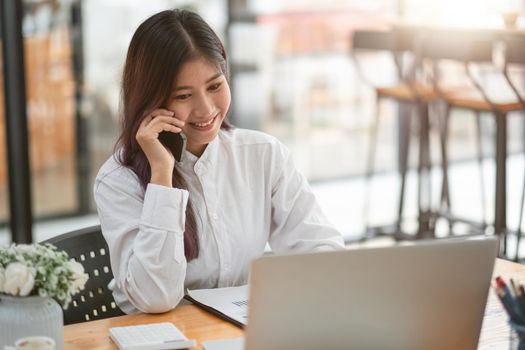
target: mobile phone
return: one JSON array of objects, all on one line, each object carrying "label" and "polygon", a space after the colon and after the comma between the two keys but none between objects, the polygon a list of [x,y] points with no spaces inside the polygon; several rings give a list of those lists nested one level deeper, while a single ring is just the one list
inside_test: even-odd
[{"label": "mobile phone", "polygon": [[183,148],[183,139],[180,133],[175,133],[167,131],[162,131],[159,135],[158,139],[173,155],[177,162],[180,162]]}]

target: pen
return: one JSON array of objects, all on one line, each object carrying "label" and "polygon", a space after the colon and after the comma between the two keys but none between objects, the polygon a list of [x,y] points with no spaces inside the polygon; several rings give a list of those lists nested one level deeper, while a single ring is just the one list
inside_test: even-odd
[{"label": "pen", "polygon": [[511,277],[510,279],[510,283],[512,291],[515,297],[516,296],[518,295],[518,289],[517,285],[516,285],[514,280]]},{"label": "pen", "polygon": [[524,286],[520,284],[517,288],[518,290],[517,301],[523,316],[525,316],[525,290]]},{"label": "pen", "polygon": [[510,317],[512,321],[518,323],[522,324],[522,314],[520,308],[515,300],[512,295],[509,288],[506,285],[502,278],[499,275],[496,279],[497,286],[496,293]]},{"label": "pen", "polygon": [[499,299],[510,318],[513,322],[519,322],[518,316],[517,315],[510,304],[508,302],[505,297],[505,293],[504,290],[498,287],[496,290],[496,293]]},{"label": "pen", "polygon": [[505,294],[507,294],[511,296],[512,298],[512,293],[508,286],[507,286],[505,282],[501,276],[497,276],[496,278],[496,282],[498,286],[499,287],[505,290]]}]

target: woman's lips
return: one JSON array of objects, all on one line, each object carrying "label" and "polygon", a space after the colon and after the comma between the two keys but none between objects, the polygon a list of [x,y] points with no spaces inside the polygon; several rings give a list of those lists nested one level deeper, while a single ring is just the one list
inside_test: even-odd
[{"label": "woman's lips", "polygon": [[216,116],[205,122],[194,123],[192,122],[189,123],[190,126],[195,129],[204,131],[209,129],[212,128],[213,125],[218,115],[216,115]]}]

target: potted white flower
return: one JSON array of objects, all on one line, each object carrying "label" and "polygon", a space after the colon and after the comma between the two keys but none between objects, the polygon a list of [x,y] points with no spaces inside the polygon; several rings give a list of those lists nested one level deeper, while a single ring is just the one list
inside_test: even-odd
[{"label": "potted white flower", "polygon": [[[33,244],[29,245],[23,244],[16,245],[14,244],[8,247],[0,247],[0,349],[7,345],[12,345],[13,341],[24,336],[33,335],[45,335],[54,338],[58,349],[63,348],[63,314],[58,302],[66,309],[69,305],[73,295],[83,289],[88,277],[82,265],[69,258],[66,252],[58,251],[51,245]],[[20,319],[25,327],[14,326],[21,324]]]}]

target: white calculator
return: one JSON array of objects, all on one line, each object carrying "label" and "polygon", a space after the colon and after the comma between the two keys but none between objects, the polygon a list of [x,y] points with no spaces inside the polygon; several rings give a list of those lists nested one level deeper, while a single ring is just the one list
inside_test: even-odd
[{"label": "white calculator", "polygon": [[157,350],[168,349],[184,349],[197,346],[195,340],[189,340],[174,324],[165,322],[167,323],[157,323],[127,326],[110,328],[110,337],[117,345],[122,350]]}]

